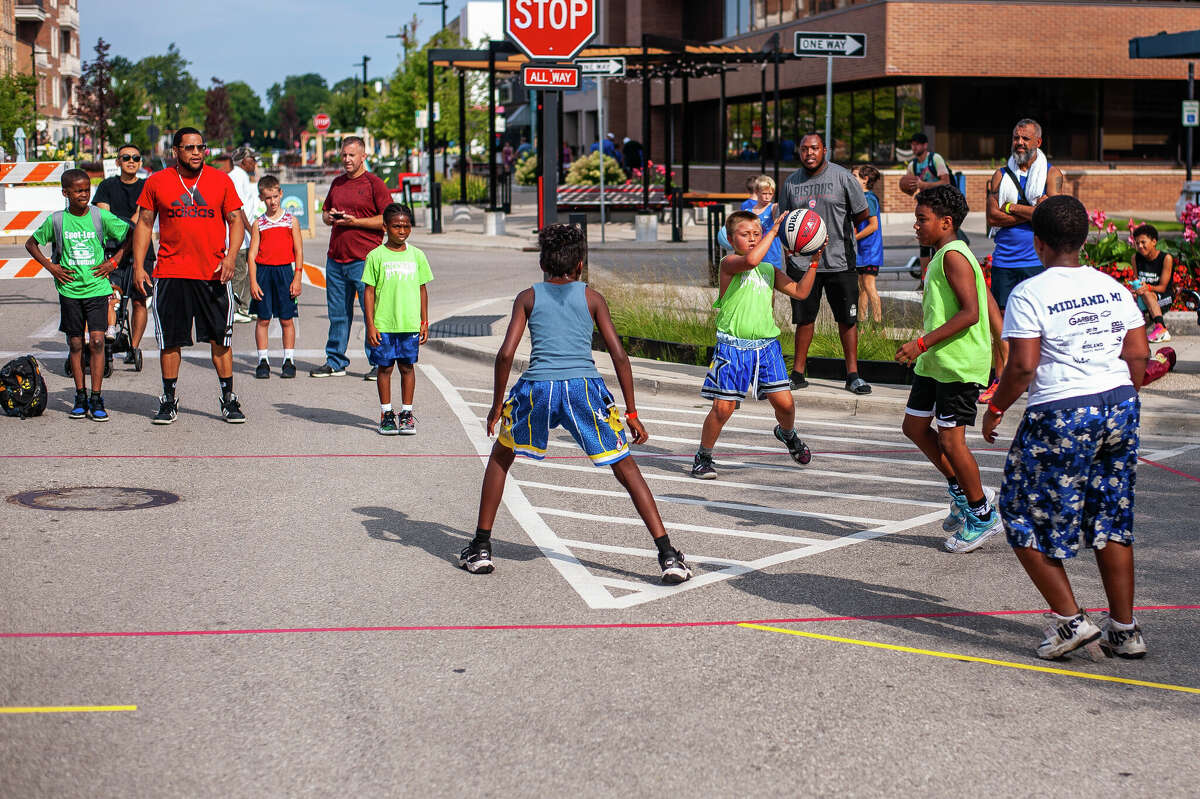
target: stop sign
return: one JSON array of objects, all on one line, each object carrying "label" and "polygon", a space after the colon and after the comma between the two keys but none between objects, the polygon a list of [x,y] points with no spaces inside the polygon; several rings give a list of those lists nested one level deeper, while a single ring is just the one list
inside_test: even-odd
[{"label": "stop sign", "polygon": [[507,36],[532,59],[566,60],[574,57],[596,34],[596,0],[505,0],[505,29]]},{"label": "stop sign", "polygon": [[313,122],[314,126],[318,132],[324,132],[328,130],[331,124],[331,119],[329,115],[322,112],[314,115]]}]

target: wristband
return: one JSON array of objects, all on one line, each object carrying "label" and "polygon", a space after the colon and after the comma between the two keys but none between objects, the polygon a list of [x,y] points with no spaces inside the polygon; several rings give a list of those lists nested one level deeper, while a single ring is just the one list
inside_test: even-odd
[{"label": "wristband", "polygon": [[631,419],[637,419],[639,414],[635,411],[630,411],[625,414],[626,418]]},{"label": "wristband", "polygon": [[1010,202],[1006,202],[1003,210],[1006,214],[1010,214],[1011,216],[1011,209],[1012,203]]},{"label": "wristband", "polygon": [[917,338],[916,342],[919,350],[923,353],[928,351],[928,346],[925,341],[923,336]]},{"label": "wristband", "polygon": [[988,411],[998,416],[1002,416],[1004,414],[1004,410],[999,408],[993,403],[989,402],[987,407]]}]

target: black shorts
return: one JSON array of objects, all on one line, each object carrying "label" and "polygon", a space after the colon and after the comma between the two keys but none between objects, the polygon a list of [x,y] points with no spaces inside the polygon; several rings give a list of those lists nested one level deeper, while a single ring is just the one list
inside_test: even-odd
[{"label": "black shorts", "polygon": [[982,387],[976,383],[958,382],[943,383],[927,376],[915,375],[905,410],[906,414],[918,417],[934,417],[938,428],[951,428],[961,426],[973,426],[976,420],[978,400]]},{"label": "black shorts", "polygon": [[858,265],[854,268],[858,275],[867,275],[876,276],[879,274],[880,266],[876,265]]},{"label": "black shorts", "polygon": [[59,294],[61,318],[59,330],[69,337],[83,337],[85,325],[90,331],[102,333],[106,330],[108,323],[108,309],[111,295],[83,298],[67,297]]},{"label": "black shorts", "polygon": [[[836,322],[853,327],[857,322],[857,309],[858,289],[857,274],[853,271],[825,272],[818,270],[809,296],[804,300],[791,299],[793,325],[810,325],[817,319],[820,303],[820,297],[823,290]],[[789,265],[787,274],[794,280],[799,281],[803,275]]]},{"label": "black shorts", "polygon": [[153,306],[159,348],[166,349],[188,346],[193,343],[191,335],[194,322],[197,341],[203,341],[230,346],[232,341],[233,314],[232,285],[218,280],[203,280],[184,278],[160,278],[155,281]]},{"label": "black shorts", "polygon": [[[150,296],[132,282],[132,264],[127,264],[119,267],[109,275],[109,279],[114,288],[123,291],[128,287],[128,296],[137,300],[146,300]],[[153,262],[146,262],[144,266],[148,275],[153,278]]]}]

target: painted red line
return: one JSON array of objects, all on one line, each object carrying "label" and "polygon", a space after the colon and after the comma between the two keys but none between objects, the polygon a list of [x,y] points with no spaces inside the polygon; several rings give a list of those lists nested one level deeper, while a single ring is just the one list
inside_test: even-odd
[{"label": "painted red line", "polygon": [[1164,464],[1141,457],[1139,457],[1139,461],[1196,482],[1200,482],[1200,477],[1195,476],[1175,469]]},{"label": "painted red line", "polygon": [[[29,632],[0,632],[0,638],[63,638],[258,635],[369,632],[497,631],[607,630],[612,629],[664,629],[733,626],[744,624],[777,624],[849,621],[873,621],[1026,615],[1045,614],[1045,609],[1022,610],[962,611],[928,613],[764,619],[721,620],[686,622],[541,624],[366,626],[275,628],[219,630]],[[1200,605],[1135,606],[1135,612],[1169,610],[1200,610]],[[1107,608],[1090,608],[1088,612],[1103,611]]]},{"label": "painted red line", "polygon": [[[233,459],[296,459],[331,458],[481,458],[478,453],[326,453],[264,454],[246,453],[224,454],[145,454],[141,453],[127,454],[21,454],[0,454],[0,459]],[[885,450],[813,451],[815,455],[828,454],[862,455],[877,454],[919,454],[915,449]],[[787,454],[782,450],[731,452],[724,457],[739,458],[750,456],[778,456]],[[677,457],[691,457],[695,452],[682,453],[656,453],[636,452],[638,459]],[[544,460],[573,459],[588,459],[586,455],[570,455],[546,456]],[[925,461],[913,460],[914,465]]]}]

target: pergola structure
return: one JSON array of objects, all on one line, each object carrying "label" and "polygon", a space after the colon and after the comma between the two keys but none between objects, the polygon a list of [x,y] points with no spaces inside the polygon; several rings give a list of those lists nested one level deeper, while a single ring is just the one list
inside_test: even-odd
[{"label": "pergola structure", "polygon": [[[666,115],[666,193],[675,194],[670,172],[675,160],[675,115],[672,102],[672,84],[678,79],[681,83],[681,123],[686,131],[689,123],[689,88],[691,80],[716,75],[720,77],[720,186],[725,191],[727,162],[726,72],[747,65],[758,65],[762,71],[762,128],[767,131],[767,66],[773,66],[774,90],[774,127],[779,131],[781,123],[779,72],[781,61],[793,57],[781,50],[779,34],[775,33],[761,51],[736,46],[690,42],[647,34],[642,35],[641,46],[593,45],[585,48],[576,58],[624,57],[627,69],[625,82],[640,81],[642,90],[642,143],[648,160],[651,149],[651,81],[664,81],[664,104]],[[435,180],[434,159],[435,142],[433,105],[435,68],[451,68],[459,71],[459,139],[466,141],[465,102],[465,72],[470,71],[487,71],[489,87],[489,141],[488,148],[490,209],[496,210],[497,186],[496,164],[493,149],[495,138],[495,86],[497,76],[515,74],[530,60],[508,41],[490,42],[487,49],[431,49],[428,54],[428,75],[430,184]],[[690,191],[691,139],[685,135],[683,139],[681,192]],[[650,170],[643,168],[643,207],[649,207]],[[780,168],[780,147],[775,147],[774,176],[778,183]],[[462,196],[466,196],[466,173],[460,169]],[[761,149],[761,165],[766,170],[765,148]]]},{"label": "pergola structure", "polygon": [[[1194,59],[1200,58],[1200,30],[1170,34],[1163,32],[1153,36],[1136,37],[1129,40],[1129,55],[1131,59],[1147,58]],[[1186,134],[1186,181],[1192,181],[1193,164],[1194,128],[1188,126]],[[1187,75],[1188,86],[1187,91],[1189,101],[1195,99],[1194,84],[1194,63],[1189,61]]]}]

